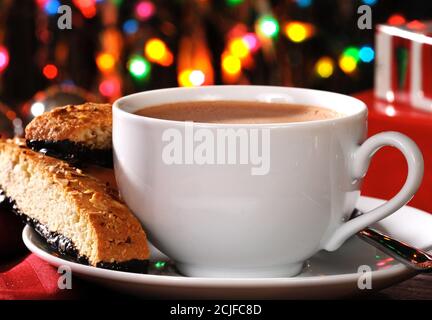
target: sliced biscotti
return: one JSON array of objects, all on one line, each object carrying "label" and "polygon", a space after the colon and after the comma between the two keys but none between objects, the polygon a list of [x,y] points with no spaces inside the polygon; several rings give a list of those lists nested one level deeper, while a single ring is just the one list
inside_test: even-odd
[{"label": "sliced biscotti", "polygon": [[28,146],[33,149],[64,160],[75,165],[86,164],[86,163],[100,165],[107,167],[112,167],[112,110],[110,104],[86,103],[82,105],[70,105],[62,107],[58,107],[37,117],[30,122],[25,131],[25,136]]},{"label": "sliced biscotti", "polygon": [[2,191],[2,197],[7,203],[45,238],[47,242],[61,253],[76,257],[80,261],[95,266],[112,269],[139,272],[144,272],[149,254],[146,236],[139,222],[130,211],[105,184],[62,161],[33,151],[27,148],[23,140],[0,140],[0,187]]}]

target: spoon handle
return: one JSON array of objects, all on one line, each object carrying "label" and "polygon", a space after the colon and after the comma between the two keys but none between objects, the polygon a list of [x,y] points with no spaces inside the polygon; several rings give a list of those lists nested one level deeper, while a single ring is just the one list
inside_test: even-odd
[{"label": "spoon handle", "polygon": [[357,234],[360,238],[392,257],[398,261],[419,272],[425,273],[432,272],[432,256],[421,250],[404,243],[374,229],[370,228],[366,228]]}]

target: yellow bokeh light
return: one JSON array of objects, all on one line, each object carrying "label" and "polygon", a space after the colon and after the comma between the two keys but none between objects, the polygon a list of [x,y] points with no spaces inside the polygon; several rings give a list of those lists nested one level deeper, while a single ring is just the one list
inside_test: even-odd
[{"label": "yellow bokeh light", "polygon": [[200,86],[204,84],[205,80],[205,73],[200,70],[193,70],[189,75],[189,80],[193,87],[194,86]]},{"label": "yellow bokeh light", "polygon": [[333,74],[334,70],[334,64],[332,59],[328,57],[323,57],[318,60],[315,66],[315,69],[318,75],[323,78],[328,78]]},{"label": "yellow bokeh light", "polygon": [[192,70],[185,70],[181,72],[180,72],[178,76],[178,80],[179,86],[185,87],[189,87],[193,85],[192,84],[190,80],[190,76],[192,72]]},{"label": "yellow bokeh light", "polygon": [[298,43],[303,41],[307,38],[309,34],[307,26],[305,24],[298,22],[291,22],[286,25],[285,29],[285,33],[288,38],[292,41]]},{"label": "yellow bokeh light", "polygon": [[151,61],[154,62],[158,62],[163,60],[167,54],[167,46],[162,40],[155,38],[148,40],[146,44],[144,49],[146,57]]},{"label": "yellow bokeh light", "polygon": [[357,61],[351,56],[344,55],[340,58],[339,62],[339,66],[343,72],[347,73],[348,74],[354,72],[357,67]]},{"label": "yellow bokeh light", "polygon": [[206,76],[202,70],[196,70],[186,69],[188,70],[183,70],[178,76],[178,82],[180,86],[185,87],[200,86],[204,84],[206,80]]},{"label": "yellow bokeh light", "polygon": [[225,55],[222,59],[222,67],[224,71],[225,72],[230,75],[235,75],[241,72],[241,63],[240,59],[234,56],[230,55]]},{"label": "yellow bokeh light", "polygon": [[232,55],[238,58],[243,59],[247,57],[249,55],[250,51],[248,44],[244,39],[240,38],[235,38],[230,42],[229,46],[229,50]]},{"label": "yellow bokeh light", "polygon": [[108,53],[102,53],[97,56],[96,61],[98,68],[102,71],[107,71],[112,70],[115,64],[115,60],[114,56]]}]

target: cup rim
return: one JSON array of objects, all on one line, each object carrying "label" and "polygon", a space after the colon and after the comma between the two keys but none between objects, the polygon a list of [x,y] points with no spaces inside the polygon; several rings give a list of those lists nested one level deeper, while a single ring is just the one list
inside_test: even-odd
[{"label": "cup rim", "polygon": [[[328,91],[304,88],[275,86],[245,85],[211,85],[213,86],[191,87],[181,87],[167,88],[144,91],[124,96],[116,100],[113,104],[113,116],[117,111],[121,115],[135,121],[146,122],[151,122],[161,124],[180,125],[184,126],[187,121],[172,120],[155,118],[148,117],[135,114],[131,111],[125,110],[125,106],[130,99],[142,98],[143,100],[147,99],[153,95],[165,96],[170,95],[178,96],[186,92],[207,93],[213,90],[220,92],[222,90],[251,90],[276,91],[290,93],[296,95],[301,95],[312,94],[336,98],[336,99],[343,100],[352,107],[354,104],[356,111],[350,110],[350,114],[342,114],[340,117],[327,119],[313,120],[295,122],[267,123],[218,123],[192,122],[195,127],[243,127],[247,128],[276,127],[293,127],[312,126],[330,124],[334,124],[337,122],[342,122],[360,117],[367,114],[368,109],[364,102],[354,97],[343,94]],[[250,99],[240,99],[226,98],[225,100],[252,101],[263,101],[256,98],[253,94]],[[187,99],[177,101],[208,101],[213,99]],[[149,104],[147,106],[154,106],[170,102],[161,102],[163,103]],[[306,105],[310,105],[327,108],[318,104],[312,104],[304,103]],[[285,102],[288,104],[302,103],[300,102]],[[143,106],[134,109],[139,111]],[[224,100],[217,98],[213,100]],[[329,106],[328,109],[335,110]]]}]

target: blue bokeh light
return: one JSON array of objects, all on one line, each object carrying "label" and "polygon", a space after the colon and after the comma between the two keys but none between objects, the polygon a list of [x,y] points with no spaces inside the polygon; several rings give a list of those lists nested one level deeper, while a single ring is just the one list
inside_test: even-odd
[{"label": "blue bokeh light", "polygon": [[297,5],[300,7],[305,8],[311,6],[312,2],[312,0],[296,0]]},{"label": "blue bokeh light", "polygon": [[60,6],[60,2],[57,0],[48,0],[45,5],[44,8],[45,12],[49,15],[54,15],[58,13],[58,9]]},{"label": "blue bokeh light", "polygon": [[379,1],[377,0],[362,0],[363,3],[367,5],[373,6],[374,5]]},{"label": "blue bokeh light", "polygon": [[367,63],[369,63],[374,60],[375,56],[375,52],[374,49],[369,46],[364,46],[360,49],[359,54],[359,56],[361,61]]},{"label": "blue bokeh light", "polygon": [[138,21],[134,19],[130,19],[126,21],[125,21],[123,25],[123,31],[128,34],[133,34],[137,32],[139,27]]}]

